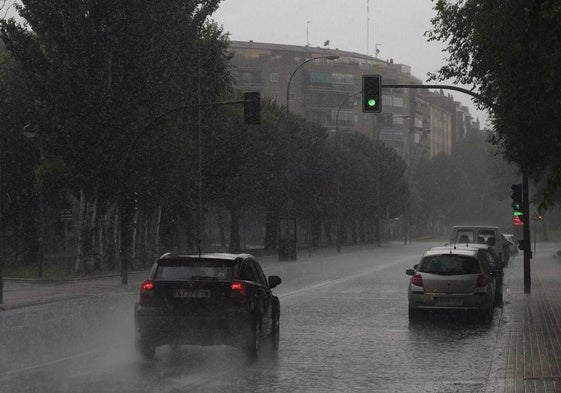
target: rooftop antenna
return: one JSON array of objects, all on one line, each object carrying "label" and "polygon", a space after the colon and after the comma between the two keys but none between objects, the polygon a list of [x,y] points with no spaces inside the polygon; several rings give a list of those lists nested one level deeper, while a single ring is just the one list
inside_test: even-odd
[{"label": "rooftop antenna", "polygon": [[310,42],[309,44],[309,27],[310,21],[307,21],[306,24],[306,46],[309,46]]},{"label": "rooftop antenna", "polygon": [[369,50],[369,31],[370,23],[369,10],[369,6],[370,0],[367,0],[367,9],[366,16],[367,14],[367,19],[366,42],[366,53],[368,57],[370,53]]}]

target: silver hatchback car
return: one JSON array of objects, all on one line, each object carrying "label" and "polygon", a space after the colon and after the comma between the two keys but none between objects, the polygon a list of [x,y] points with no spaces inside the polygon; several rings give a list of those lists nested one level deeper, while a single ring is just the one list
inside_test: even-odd
[{"label": "silver hatchback car", "polygon": [[409,317],[414,319],[422,309],[455,309],[476,310],[480,312],[485,320],[489,321],[493,318],[495,299],[495,283],[494,274],[486,258],[482,257],[475,248],[467,248],[457,249],[452,246],[448,248],[436,247],[426,252],[419,263],[412,269],[407,269],[405,274],[412,276],[408,287]]}]

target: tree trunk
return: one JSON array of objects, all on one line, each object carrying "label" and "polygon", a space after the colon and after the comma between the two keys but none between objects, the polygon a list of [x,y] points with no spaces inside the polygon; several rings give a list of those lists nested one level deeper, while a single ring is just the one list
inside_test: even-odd
[{"label": "tree trunk", "polygon": [[327,245],[329,246],[333,245],[333,239],[330,222],[326,221],[324,223],[324,228],[326,239]]},{"label": "tree trunk", "polygon": [[119,250],[121,273],[121,280],[122,284],[128,284],[128,274],[130,261],[132,238],[132,229],[131,227],[135,213],[134,208],[134,202],[129,198],[122,196],[119,204],[120,208],[119,233],[120,231],[120,246]]},{"label": "tree trunk", "polygon": [[[161,224],[162,208],[161,206],[158,206],[156,210],[155,230],[154,239],[154,253],[152,253],[157,255],[155,256],[159,256],[160,252],[160,228]],[[154,257],[154,255],[151,256]]]},{"label": "tree trunk", "polygon": [[273,250],[277,248],[278,233],[279,221],[279,214],[278,209],[269,207],[268,206],[266,214],[265,240],[265,250]]},{"label": "tree trunk", "polygon": [[224,224],[224,220],[222,212],[222,210],[219,206],[217,209],[217,221],[220,239],[220,243],[222,248],[226,248],[226,238]]},{"label": "tree trunk", "polygon": [[139,214],[137,208],[135,204],[132,219],[132,227],[131,250],[131,262],[133,266],[136,266],[137,262],[137,258],[138,230],[138,222]]},{"label": "tree trunk", "polygon": [[107,211],[104,216],[103,235],[104,242],[103,253],[103,267],[108,270],[112,270],[116,268],[118,257],[117,252],[118,248],[117,241],[117,233],[118,227],[117,223],[118,215],[116,204],[113,204]]},{"label": "tree trunk", "polygon": [[236,207],[232,207],[229,209],[231,218],[230,227],[230,235],[229,252],[238,252],[241,250],[240,241],[240,236],[239,232],[240,220],[238,209]]}]

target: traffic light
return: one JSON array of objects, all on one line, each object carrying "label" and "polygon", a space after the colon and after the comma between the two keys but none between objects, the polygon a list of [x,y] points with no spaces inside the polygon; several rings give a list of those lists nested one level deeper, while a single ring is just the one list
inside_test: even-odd
[{"label": "traffic light", "polygon": [[512,193],[511,197],[512,199],[513,217],[513,225],[522,225],[524,220],[522,203],[523,201],[522,184],[515,184],[511,185]]},{"label": "traffic light", "polygon": [[260,125],[260,114],[261,110],[260,99],[260,92],[244,92],[244,123],[247,125]]},{"label": "traffic light", "polygon": [[362,82],[363,87],[362,92],[362,106],[363,112],[368,113],[377,113],[381,112],[382,106],[381,85],[382,87],[381,79],[381,75],[363,75]]}]

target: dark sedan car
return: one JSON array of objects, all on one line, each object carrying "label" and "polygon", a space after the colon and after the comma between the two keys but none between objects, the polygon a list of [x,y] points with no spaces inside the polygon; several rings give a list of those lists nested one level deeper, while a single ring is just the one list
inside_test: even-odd
[{"label": "dark sedan car", "polygon": [[281,280],[277,275],[266,278],[259,263],[250,254],[209,254],[195,255],[168,253],[160,257],[154,264],[147,279],[141,285],[139,302],[135,305],[135,342],[137,350],[144,358],[154,357],[156,347],[168,344],[177,345],[185,344],[200,345],[230,345],[244,348],[250,355],[257,356],[262,339],[271,338],[273,349],[278,350],[280,325],[280,304],[277,296],[270,290],[280,284]]}]

